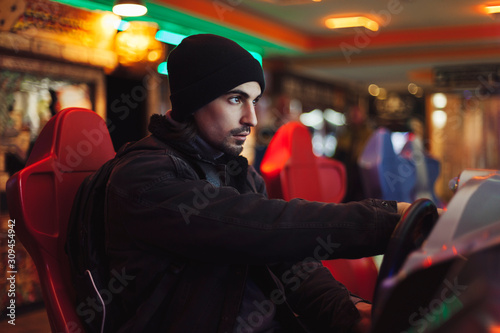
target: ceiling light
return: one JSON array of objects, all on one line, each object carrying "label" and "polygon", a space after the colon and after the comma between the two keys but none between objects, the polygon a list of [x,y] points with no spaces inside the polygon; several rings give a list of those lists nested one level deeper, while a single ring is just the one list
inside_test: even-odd
[{"label": "ceiling light", "polygon": [[380,88],[375,84],[370,84],[368,88],[368,90],[369,94],[375,97],[379,95],[380,91]]},{"label": "ceiling light", "polygon": [[147,9],[142,0],[116,0],[113,9],[113,13],[120,16],[132,17],[133,16],[141,16],[147,14]]},{"label": "ceiling light", "polygon": [[299,118],[301,122],[305,125],[309,127],[312,127],[319,130],[323,127],[323,115],[322,111],[318,109],[315,109],[311,111],[310,112],[301,114]]},{"label": "ceiling light", "polygon": [[435,93],[432,97],[432,102],[435,108],[442,109],[446,107],[447,103],[447,98],[445,94],[441,93]]},{"label": "ceiling light", "polygon": [[447,113],[442,110],[434,110],[431,117],[432,119],[432,123],[436,128],[441,129],[446,125],[447,119]]},{"label": "ceiling light", "polygon": [[387,97],[387,90],[384,88],[380,88],[379,90],[379,94],[376,96],[378,100],[385,100]]},{"label": "ceiling light", "polygon": [[346,124],[346,118],[344,114],[340,112],[338,112],[332,109],[325,109],[324,112],[324,119],[330,123],[337,126],[342,126]]},{"label": "ceiling light", "polygon": [[488,14],[493,14],[500,13],[500,5],[488,5],[484,7],[486,8],[485,9]]},{"label": "ceiling light", "polygon": [[414,83],[410,83],[407,88],[408,88],[409,93],[413,94],[413,95],[417,94],[418,90],[419,87]]},{"label": "ceiling light", "polygon": [[341,28],[360,27],[364,27],[372,31],[378,31],[380,25],[375,21],[366,17],[362,16],[356,16],[354,17],[341,17],[329,18],[325,20],[325,24],[328,28],[333,29]]}]

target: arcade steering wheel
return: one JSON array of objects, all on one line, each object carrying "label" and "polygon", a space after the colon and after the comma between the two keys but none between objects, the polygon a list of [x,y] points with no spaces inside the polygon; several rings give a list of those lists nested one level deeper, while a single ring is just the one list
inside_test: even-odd
[{"label": "arcade steering wheel", "polygon": [[439,216],[436,205],[430,199],[418,199],[410,206],[401,218],[393,232],[390,240],[380,268],[374,295],[373,310],[380,309],[381,295],[380,296],[382,282],[387,278],[394,276],[398,273],[408,255],[413,251],[421,247],[421,246],[432,230]]}]

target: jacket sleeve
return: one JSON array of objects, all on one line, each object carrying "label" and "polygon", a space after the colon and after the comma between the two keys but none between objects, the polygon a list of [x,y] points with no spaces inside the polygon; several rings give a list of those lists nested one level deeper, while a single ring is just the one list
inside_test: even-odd
[{"label": "jacket sleeve", "polygon": [[[334,279],[329,270],[322,265],[320,261],[312,260],[304,260],[293,264],[285,263],[268,266],[275,278],[279,280],[278,285],[282,286],[287,303],[303,324],[314,332],[349,332],[354,324],[360,320],[360,315],[351,297],[352,296],[345,286]],[[364,301],[364,300],[357,298],[357,300]]]},{"label": "jacket sleeve", "polygon": [[297,199],[286,201],[266,198],[262,193],[240,193],[232,187],[215,187],[205,180],[197,179],[196,175],[187,173],[181,162],[170,155],[143,157],[139,166],[134,166],[133,161],[117,167],[118,172],[112,175],[108,189],[108,222],[115,235],[121,235],[140,243],[142,247],[157,251],[166,251],[177,255],[207,262],[261,264],[300,260],[310,257],[320,260],[336,258],[356,258],[383,253],[393,230],[399,219],[396,209],[396,203],[377,200],[339,204],[313,202]]}]

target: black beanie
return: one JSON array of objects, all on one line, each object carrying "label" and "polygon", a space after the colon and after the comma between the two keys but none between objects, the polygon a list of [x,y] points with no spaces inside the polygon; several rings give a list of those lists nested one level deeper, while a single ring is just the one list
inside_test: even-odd
[{"label": "black beanie", "polygon": [[171,94],[170,98],[172,105],[171,115],[174,120],[182,122],[200,108],[214,100],[238,85],[252,81],[258,82],[263,93],[265,86],[265,82],[262,68],[260,64],[251,54],[236,43],[226,38],[210,34],[191,35],[183,40],[180,44],[170,52],[167,62],[167,67]]}]

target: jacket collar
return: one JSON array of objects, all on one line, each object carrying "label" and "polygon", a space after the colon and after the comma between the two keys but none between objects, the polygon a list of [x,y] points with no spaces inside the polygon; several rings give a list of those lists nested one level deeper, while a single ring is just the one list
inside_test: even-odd
[{"label": "jacket collar", "polygon": [[245,185],[248,168],[248,160],[243,156],[231,156],[223,153],[215,149],[198,136],[194,140],[188,141],[173,140],[168,136],[167,129],[168,122],[176,122],[170,116],[169,112],[165,115],[156,114],[151,117],[150,124],[148,128],[152,135],[177,151],[189,157],[189,158],[215,165],[220,164],[228,165],[231,161],[235,161],[239,167],[239,172],[230,177],[232,185],[238,188],[240,188]]},{"label": "jacket collar", "polygon": [[247,159],[241,155],[236,157],[227,155],[211,146],[204,140],[201,137],[197,136],[193,140],[189,141],[173,140],[168,137],[167,128],[167,123],[170,122],[176,124],[177,122],[170,117],[170,110],[164,115],[155,114],[150,118],[150,123],[148,128],[152,135],[156,137],[165,143],[178,151],[183,152],[191,157],[213,163],[223,163],[225,164],[232,160],[236,160],[240,164],[242,163],[248,165]]},{"label": "jacket collar", "polygon": [[[198,136],[193,140],[186,141],[182,140],[175,140],[169,137],[168,128],[168,123],[179,124],[171,118],[169,110],[165,115],[154,114],[150,119],[150,122],[148,128],[152,135],[176,150],[182,152],[192,158],[203,160],[214,161],[217,151],[205,143]],[[205,148],[210,148],[208,153],[203,154]],[[207,154],[207,157],[203,156]]]},{"label": "jacket collar", "polygon": [[249,184],[247,178],[249,165],[247,159],[243,156],[231,156],[220,152],[209,146],[211,148],[208,158],[201,155],[203,146],[207,142],[199,141],[195,142],[196,140],[188,142],[176,140],[172,140],[166,133],[167,129],[166,125],[167,117],[158,114],[151,116],[150,124],[148,128],[152,135],[137,142],[130,142],[121,147],[117,153],[116,157],[121,157],[134,151],[143,150],[150,150],[165,149],[172,150],[178,155],[190,161],[199,168],[205,163],[210,164],[218,170],[225,170],[227,172],[225,184],[234,187],[240,191],[244,191]]}]

